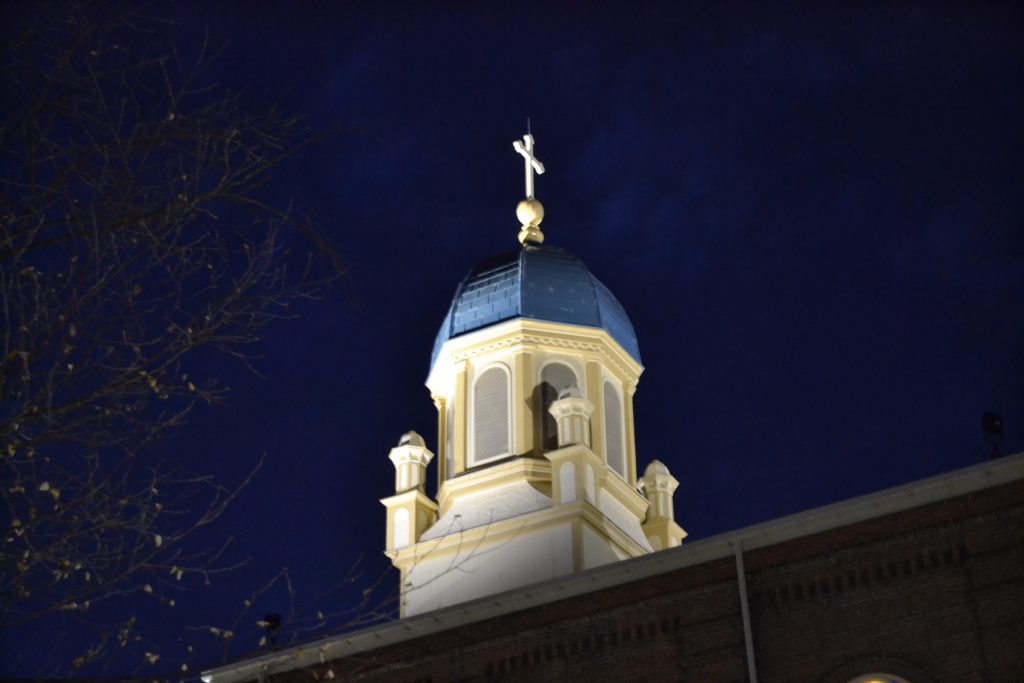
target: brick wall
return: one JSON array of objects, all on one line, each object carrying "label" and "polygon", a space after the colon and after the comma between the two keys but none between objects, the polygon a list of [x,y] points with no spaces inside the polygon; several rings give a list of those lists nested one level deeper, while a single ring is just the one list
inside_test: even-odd
[{"label": "brick wall", "polygon": [[[758,678],[765,683],[843,683],[856,675],[883,670],[919,683],[1024,683],[1024,482],[1018,482],[748,552],[745,557]],[[311,669],[272,676],[271,681],[307,681],[325,677],[329,667],[337,680],[440,683],[450,681],[585,681],[589,683],[639,681],[739,682],[748,680],[745,647],[734,560],[730,557],[415,639]]]}]

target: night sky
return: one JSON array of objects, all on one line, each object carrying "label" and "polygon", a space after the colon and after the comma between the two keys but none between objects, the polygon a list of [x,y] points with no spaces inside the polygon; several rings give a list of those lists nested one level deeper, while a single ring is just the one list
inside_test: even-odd
[{"label": "night sky", "polygon": [[[522,160],[512,148],[529,118],[546,173],[536,179],[547,243],[571,250],[617,297],[633,321],[645,367],[635,399],[638,468],[660,458],[681,483],[675,497],[677,519],[694,540],[986,460],[980,414],[992,410],[1005,418],[1004,453],[1024,447],[1024,5],[992,3],[889,3],[566,5],[263,3],[157,4],[181,23],[166,30],[188,53],[208,29],[214,44],[229,43],[210,77],[243,92],[243,104],[303,113],[316,129],[342,124],[349,130],[303,153],[274,180],[274,200],[308,212],[342,251],[351,269],[348,280],[270,331],[259,347],[258,378],[231,360],[215,369],[233,387],[229,404],[199,413],[165,445],[167,451],[231,483],[265,452],[268,463],[210,538],[236,537],[235,558],[253,557],[243,571],[183,594],[165,628],[228,621],[247,594],[287,565],[303,603],[337,582],[361,553],[370,576],[384,569],[384,509],[377,500],[393,492],[393,468],[386,455],[404,431],[415,428],[436,450],[436,412],[424,386],[433,340],[459,281],[476,262],[517,246],[515,205],[522,196]],[[280,590],[263,602],[263,611],[288,611]],[[351,591],[323,601],[330,610],[352,598]],[[249,624],[244,641],[254,647],[258,628]],[[25,644],[6,642],[7,660]]]}]

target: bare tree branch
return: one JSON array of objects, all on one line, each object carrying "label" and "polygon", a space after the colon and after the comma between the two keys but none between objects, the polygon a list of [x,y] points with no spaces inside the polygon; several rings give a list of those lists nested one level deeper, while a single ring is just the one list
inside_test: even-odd
[{"label": "bare tree branch", "polygon": [[[100,602],[147,592],[193,577],[204,580],[233,566],[220,548],[197,552],[184,541],[216,520],[261,467],[257,461],[243,478],[227,487],[155,455],[151,446],[186,421],[194,407],[224,402],[227,388],[204,370],[210,353],[221,354],[251,367],[255,345],[267,324],[292,317],[294,303],[314,298],[326,282],[345,275],[345,262],[307,216],[275,205],[264,191],[275,170],[288,158],[319,139],[300,119],[271,110],[243,111],[237,95],[209,83],[205,71],[216,54],[207,41],[194,62],[185,61],[161,35],[164,24],[129,6],[72,3],[45,6],[52,11],[24,12],[22,31],[2,51],[0,83],[6,104],[0,135],[0,628],[58,613],[86,614]],[[78,660],[79,667],[99,658],[107,648],[135,632],[135,624],[105,634],[101,644]]]}]

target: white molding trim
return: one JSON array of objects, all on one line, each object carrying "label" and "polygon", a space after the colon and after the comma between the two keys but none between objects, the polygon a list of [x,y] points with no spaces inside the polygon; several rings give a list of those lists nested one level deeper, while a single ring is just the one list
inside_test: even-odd
[{"label": "white molding trim", "polygon": [[[446,341],[426,381],[427,386],[432,388],[447,373],[439,372],[448,363],[454,364],[497,351],[527,345],[561,349],[569,349],[595,355],[601,359],[607,366],[612,367],[626,379],[632,394],[644,368],[634,359],[603,329],[524,318],[516,318],[500,323],[452,338]],[[573,335],[574,339],[560,338],[552,334]],[[481,341],[492,337],[492,342],[479,345]]]}]

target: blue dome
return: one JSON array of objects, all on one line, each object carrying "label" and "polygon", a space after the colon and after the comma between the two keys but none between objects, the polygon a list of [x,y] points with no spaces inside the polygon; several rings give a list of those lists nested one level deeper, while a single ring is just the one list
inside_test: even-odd
[{"label": "blue dome", "polygon": [[460,284],[435,341],[431,362],[432,369],[444,344],[448,339],[510,319],[518,317],[604,329],[635,360],[640,363],[639,347],[633,328],[623,308],[610,291],[575,256],[560,248],[527,244],[524,248],[503,253],[486,260],[471,271]]}]

